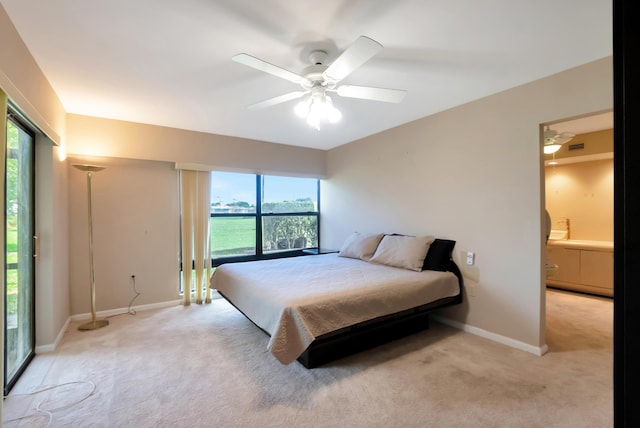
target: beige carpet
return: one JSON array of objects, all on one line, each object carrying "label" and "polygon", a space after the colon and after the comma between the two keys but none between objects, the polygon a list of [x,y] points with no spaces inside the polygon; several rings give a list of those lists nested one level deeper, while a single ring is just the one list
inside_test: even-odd
[{"label": "beige carpet", "polygon": [[[267,336],[222,299],[206,306],[174,307],[114,317],[108,327],[90,332],[79,332],[72,323],[57,352],[38,356],[4,403],[4,427],[113,427],[535,427],[613,427],[612,360],[612,300],[549,290],[547,296],[549,354],[539,357],[433,322],[432,329],[311,371],[296,363],[284,367],[266,352]],[[55,387],[37,394],[18,395],[46,387]],[[31,414],[23,420],[8,421]]]}]

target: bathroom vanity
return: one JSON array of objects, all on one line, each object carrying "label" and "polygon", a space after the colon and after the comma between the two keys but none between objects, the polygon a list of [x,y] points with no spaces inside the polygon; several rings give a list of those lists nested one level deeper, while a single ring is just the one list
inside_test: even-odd
[{"label": "bathroom vanity", "polygon": [[575,240],[550,240],[547,244],[547,260],[551,261],[558,266],[553,275],[547,277],[547,285],[554,287],[600,295],[613,297],[613,242],[603,241]]}]

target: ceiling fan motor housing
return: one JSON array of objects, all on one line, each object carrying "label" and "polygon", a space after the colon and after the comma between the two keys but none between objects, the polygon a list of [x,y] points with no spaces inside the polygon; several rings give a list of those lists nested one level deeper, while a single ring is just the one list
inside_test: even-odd
[{"label": "ceiling fan motor housing", "polygon": [[328,56],[327,52],[322,50],[314,50],[316,51],[312,51],[309,55],[309,60],[312,65],[324,65]]}]

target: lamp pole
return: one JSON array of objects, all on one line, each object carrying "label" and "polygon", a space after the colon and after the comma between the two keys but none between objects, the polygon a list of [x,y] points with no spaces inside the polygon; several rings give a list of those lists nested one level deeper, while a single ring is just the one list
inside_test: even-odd
[{"label": "lamp pole", "polygon": [[109,320],[96,320],[95,299],[95,283],[93,257],[93,239],[92,216],[92,196],[91,192],[92,188],[92,177],[93,173],[105,169],[105,167],[93,165],[81,164],[75,164],[74,167],[82,171],[86,172],[87,178],[88,213],[89,250],[90,272],[90,288],[91,310],[91,321],[81,325],[77,328],[80,330],[93,330],[109,325]]}]

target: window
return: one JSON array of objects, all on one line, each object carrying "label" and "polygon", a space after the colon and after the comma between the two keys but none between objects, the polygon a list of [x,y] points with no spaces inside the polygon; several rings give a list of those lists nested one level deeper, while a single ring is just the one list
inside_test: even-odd
[{"label": "window", "polygon": [[211,241],[210,245],[212,258],[256,255],[256,206],[257,197],[256,176],[252,174],[245,174],[212,172],[211,180],[211,210],[210,231]]},{"label": "window", "polygon": [[318,180],[270,176],[262,176],[262,202],[261,206],[262,222],[262,253],[271,253],[290,249],[313,248],[317,247],[318,237]]},{"label": "window", "polygon": [[232,260],[249,260],[296,255],[300,254],[303,248],[318,248],[319,224],[319,180],[315,179],[218,172],[212,172],[211,201],[211,255],[215,265]]}]

